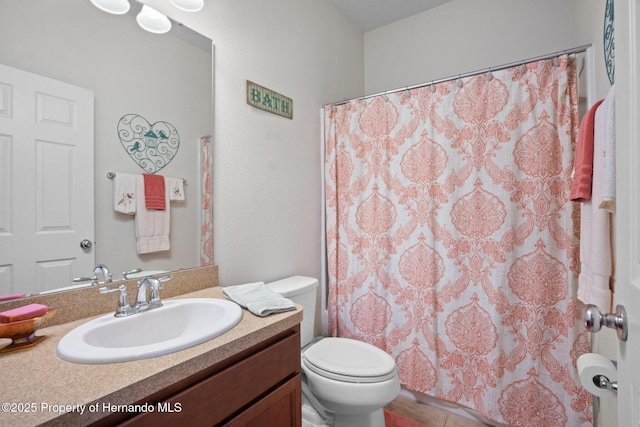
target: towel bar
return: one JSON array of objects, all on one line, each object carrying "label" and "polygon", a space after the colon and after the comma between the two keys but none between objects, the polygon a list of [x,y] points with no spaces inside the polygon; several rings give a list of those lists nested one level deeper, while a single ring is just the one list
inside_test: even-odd
[{"label": "towel bar", "polygon": [[[106,177],[107,175],[107,178],[111,179],[115,178],[115,173],[113,172],[107,172]],[[183,178],[182,179],[185,184],[187,183],[187,180]]]}]

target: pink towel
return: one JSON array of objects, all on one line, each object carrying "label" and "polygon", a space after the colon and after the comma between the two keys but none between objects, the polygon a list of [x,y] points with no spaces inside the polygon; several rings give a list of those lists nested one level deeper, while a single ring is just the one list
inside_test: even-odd
[{"label": "pink towel", "polygon": [[598,107],[604,100],[599,100],[589,109],[583,118],[579,128],[578,139],[574,161],[573,180],[570,195],[570,200],[583,203],[589,201],[591,197],[592,187],[593,159],[594,127],[595,114]]},{"label": "pink towel", "polygon": [[165,183],[164,176],[160,175],[147,174],[143,174],[144,180],[145,203],[146,209],[165,210],[166,206],[165,201]]}]

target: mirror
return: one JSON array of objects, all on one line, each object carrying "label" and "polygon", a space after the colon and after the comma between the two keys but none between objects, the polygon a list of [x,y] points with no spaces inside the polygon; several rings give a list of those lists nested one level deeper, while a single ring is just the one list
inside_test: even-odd
[{"label": "mirror", "polygon": [[[7,41],[0,52],[0,63],[5,65],[92,90],[94,94],[94,212],[95,235],[91,237],[96,263],[105,263],[113,274],[114,281],[120,279],[121,272],[137,268],[169,271],[197,266],[199,262],[200,216],[200,138],[212,133],[212,42],[174,22],[173,28],[180,31],[159,35],[146,32],[137,25],[134,13],[113,15],[100,11],[87,0],[0,0],[0,38]],[[114,211],[113,181],[106,176],[110,172],[137,174],[146,173],[129,155],[120,140],[117,131],[119,120],[127,114],[139,114],[151,124],[161,121],[169,122],[178,132],[180,141],[178,151],[170,162],[157,173],[186,180],[184,202],[171,203],[171,249],[166,252],[137,255],[134,218]],[[73,277],[94,275],[92,271],[74,271]],[[60,283],[50,288],[66,287],[72,284],[71,279],[66,283]],[[132,12],[141,6],[131,0]],[[35,292],[49,289],[20,290],[20,292]]]}]

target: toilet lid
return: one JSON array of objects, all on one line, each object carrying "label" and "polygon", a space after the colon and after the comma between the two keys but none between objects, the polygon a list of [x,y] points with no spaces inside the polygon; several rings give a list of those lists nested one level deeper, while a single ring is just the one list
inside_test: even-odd
[{"label": "toilet lid", "polygon": [[359,382],[376,382],[385,381],[392,378],[396,375],[396,366],[392,357],[384,351],[368,343],[346,338],[325,338],[310,347],[303,353],[303,362],[307,368],[322,376],[340,381]]}]

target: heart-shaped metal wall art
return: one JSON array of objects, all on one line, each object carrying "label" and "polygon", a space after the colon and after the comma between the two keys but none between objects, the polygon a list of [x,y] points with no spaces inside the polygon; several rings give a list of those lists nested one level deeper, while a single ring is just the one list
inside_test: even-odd
[{"label": "heart-shaped metal wall art", "polygon": [[129,156],[143,169],[148,173],[152,174],[158,172],[172,161],[177,153],[180,143],[180,138],[178,133],[174,126],[167,122],[163,121],[159,121],[152,124],[145,118],[137,114],[127,114],[121,118],[118,124],[118,136],[123,147]]}]

